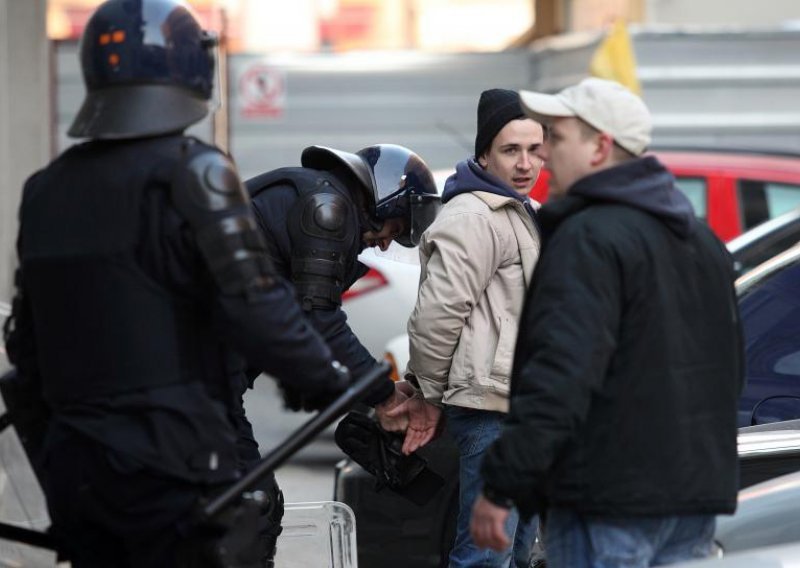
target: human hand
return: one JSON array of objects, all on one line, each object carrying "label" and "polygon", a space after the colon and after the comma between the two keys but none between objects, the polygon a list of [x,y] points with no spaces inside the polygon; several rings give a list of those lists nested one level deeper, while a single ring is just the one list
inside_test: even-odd
[{"label": "human hand", "polygon": [[407,412],[404,411],[390,414],[393,410],[409,399],[400,386],[396,382],[394,393],[384,401],[375,406],[375,413],[381,428],[389,432],[405,432],[408,427],[409,422]]},{"label": "human hand", "polygon": [[505,523],[509,513],[509,509],[494,504],[481,494],[474,504],[470,522],[470,534],[475,544],[481,548],[490,548],[499,552],[508,548],[512,544],[505,530]]},{"label": "human hand", "polygon": [[421,394],[415,392],[413,396],[387,413],[390,417],[405,414],[408,418],[408,426],[405,439],[401,450],[405,455],[409,455],[435,438],[438,432],[442,414],[442,408],[425,401]]}]

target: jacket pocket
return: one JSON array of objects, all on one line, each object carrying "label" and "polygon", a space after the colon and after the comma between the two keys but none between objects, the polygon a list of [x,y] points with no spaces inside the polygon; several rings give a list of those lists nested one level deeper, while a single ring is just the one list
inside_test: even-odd
[{"label": "jacket pocket", "polygon": [[461,335],[454,351],[448,379],[448,388],[452,390],[461,387],[469,386],[471,381],[474,376],[474,368],[471,362],[471,358],[473,351],[472,332],[469,319],[466,324],[462,329]]},{"label": "jacket pocket", "polygon": [[500,319],[500,327],[497,345],[491,367],[490,375],[493,379],[498,380],[507,385],[510,381],[513,359],[513,354],[516,340],[517,330],[517,325],[508,318],[505,317]]}]

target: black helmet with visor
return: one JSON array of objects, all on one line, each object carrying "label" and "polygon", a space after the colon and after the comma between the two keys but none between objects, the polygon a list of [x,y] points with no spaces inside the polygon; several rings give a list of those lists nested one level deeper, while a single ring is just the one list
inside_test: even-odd
[{"label": "black helmet with visor", "polygon": [[102,139],[123,139],[163,134],[180,131],[208,115],[214,84],[216,39],[201,28],[197,20],[185,3],[175,0],[108,0],[99,6],[88,22],[81,39],[80,60],[87,93],[81,108],[68,132],[69,136]]},{"label": "black helmet with visor", "polygon": [[403,231],[394,239],[403,246],[410,247],[418,245],[422,234],[434,220],[441,203],[432,173],[423,160],[414,152],[402,146],[391,144],[379,144],[363,148],[354,154],[320,146],[312,146],[304,150],[301,160],[303,166],[326,170],[332,170],[344,166],[361,182],[368,203],[370,222],[375,230],[379,230],[387,219],[400,218],[404,220]]}]

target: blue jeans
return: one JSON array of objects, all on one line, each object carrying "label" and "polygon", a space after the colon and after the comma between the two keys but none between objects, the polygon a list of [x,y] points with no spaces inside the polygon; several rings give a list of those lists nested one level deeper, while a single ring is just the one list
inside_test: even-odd
[{"label": "blue jeans", "polygon": [[626,517],[618,518],[581,515],[567,509],[549,509],[544,530],[545,550],[548,568],[640,568],[665,565],[708,557],[711,553],[716,521],[713,515],[656,516],[650,517]]},{"label": "blue jeans", "polygon": [[527,523],[519,523],[519,516],[515,508],[511,511],[506,524],[507,535],[514,535],[513,546],[500,553],[487,549],[479,549],[473,542],[469,533],[469,527],[472,508],[482,489],[483,484],[480,477],[480,467],[484,452],[493,441],[499,436],[505,417],[504,413],[477,410],[453,406],[445,406],[448,430],[455,440],[460,452],[460,476],[459,509],[455,542],[449,558],[449,568],[483,567],[490,568],[503,568],[509,566],[513,549],[514,567],[519,568],[527,568],[531,547],[535,539],[538,524],[535,518]]}]

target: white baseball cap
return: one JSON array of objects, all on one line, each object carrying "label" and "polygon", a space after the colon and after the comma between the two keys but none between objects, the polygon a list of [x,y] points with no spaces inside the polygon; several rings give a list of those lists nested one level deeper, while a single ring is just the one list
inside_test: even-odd
[{"label": "white baseball cap", "polygon": [[527,115],[539,122],[544,122],[553,117],[577,117],[598,130],[612,136],[617,144],[637,156],[642,154],[651,142],[652,120],[650,113],[642,99],[617,82],[595,78],[588,78],[573,86],[569,87],[554,95],[529,91],[520,91],[520,97],[523,109]]}]

